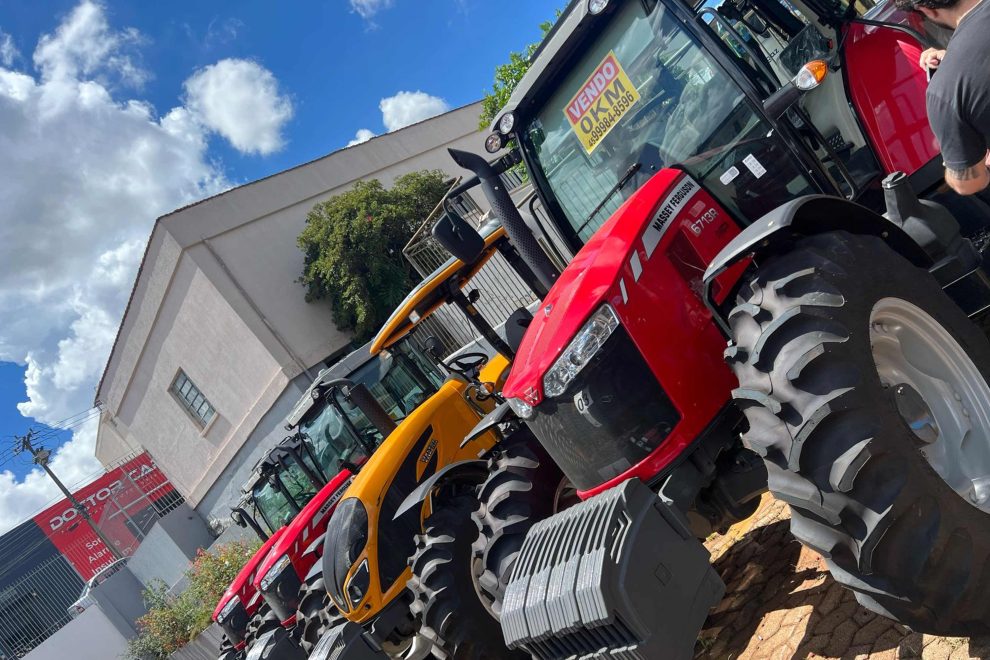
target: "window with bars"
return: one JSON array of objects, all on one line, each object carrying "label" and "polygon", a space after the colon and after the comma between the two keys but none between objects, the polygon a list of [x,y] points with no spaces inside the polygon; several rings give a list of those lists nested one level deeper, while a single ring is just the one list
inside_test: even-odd
[{"label": "window with bars", "polygon": [[205,427],[215,415],[216,411],[202,393],[192,382],[184,372],[180,370],[172,385],[171,390],[178,400],[201,426]]}]

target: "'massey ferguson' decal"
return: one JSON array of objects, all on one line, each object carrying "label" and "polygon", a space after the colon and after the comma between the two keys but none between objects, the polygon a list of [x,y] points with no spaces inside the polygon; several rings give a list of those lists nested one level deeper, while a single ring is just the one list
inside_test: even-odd
[{"label": "'massey ferguson' decal", "polygon": [[590,154],[638,101],[640,97],[635,87],[622,68],[613,51],[609,53],[587,79],[563,111],[586,152]]},{"label": "'massey ferguson' decal", "polygon": [[690,177],[686,177],[677,187],[663,202],[658,209],[643,235],[643,242],[646,258],[650,258],[664,234],[679,211],[687,205],[700,188],[696,182]]},{"label": "'massey ferguson' decal", "polygon": [[342,497],[345,492],[352,482],[354,478],[352,476],[345,481],[341,486],[334,491],[323,505],[319,509],[316,516],[314,516],[312,523],[314,527],[318,523],[335,507]]}]

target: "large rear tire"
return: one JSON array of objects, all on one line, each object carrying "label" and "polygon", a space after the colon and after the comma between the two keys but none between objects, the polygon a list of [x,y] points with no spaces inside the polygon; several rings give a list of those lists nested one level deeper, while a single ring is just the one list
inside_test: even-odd
[{"label": "large rear tire", "polygon": [[555,513],[563,474],[531,433],[519,432],[504,442],[497,455],[489,460],[489,476],[479,491],[480,507],[471,515],[479,531],[477,539],[473,545],[475,578],[484,598],[488,601],[489,608],[496,617],[500,616],[502,601],[512,568],[526,535],[533,525]]},{"label": "large rear tire", "polygon": [[529,655],[506,649],[500,627],[482,601],[474,576],[472,544],[478,532],[471,517],[478,501],[472,496],[461,495],[447,500],[424,522],[425,533],[417,537],[417,549],[409,562],[414,574],[407,585],[415,598],[410,609],[414,615],[420,616],[425,636],[435,639],[447,655],[454,660],[487,660],[525,658]]},{"label": "large rear tire", "polygon": [[303,586],[300,591],[300,603],[297,613],[297,625],[300,630],[299,644],[308,656],[318,641],[328,630],[344,621],[343,617],[332,602],[326,590],[322,574],[318,574]]},{"label": "large rear tire", "polygon": [[931,275],[911,265],[878,239],[836,232],[801,240],[787,253],[765,261],[729,316],[734,341],[725,354],[740,383],[733,397],[744,410],[750,426],[743,439],[747,446],[765,457],[771,493],[792,505],[791,530],[800,541],[823,555],[835,579],[854,591],[859,603],[922,632],[957,635],[985,633],[990,627],[990,503],[977,487],[980,474],[990,475],[990,419],[987,383],[990,372],[990,347],[985,337],[948,298]]}]

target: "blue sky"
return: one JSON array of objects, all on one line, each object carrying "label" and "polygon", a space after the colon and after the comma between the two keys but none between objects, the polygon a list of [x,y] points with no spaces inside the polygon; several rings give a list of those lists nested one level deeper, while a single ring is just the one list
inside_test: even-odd
[{"label": "blue sky", "polygon": [[[89,407],[153,220],[158,215],[206,195],[286,169],[346,146],[361,129],[377,134],[435,112],[477,101],[491,84],[495,65],[540,36],[539,23],[551,18],[565,0],[348,0],[273,2],[63,0],[0,2],[0,169],[0,432],[0,532],[46,503],[55,493],[26,460],[6,462],[9,438],[41,423],[54,424]],[[72,482],[93,474],[94,422],[46,438],[51,448],[66,444],[55,465]]]},{"label": "blue sky", "polygon": [[[539,23],[550,18],[565,0],[516,0],[493,2],[486,0],[393,0],[367,20],[351,9],[348,0],[300,1],[290,3],[193,1],[105,3],[111,25],[135,27],[148,41],[140,50],[143,65],[154,76],[141,95],[163,113],[177,103],[183,82],[193,70],[226,58],[251,58],[272,72],[294,103],[295,116],[286,128],[287,148],[265,158],[243,156],[220,139],[211,140],[211,152],[222,161],[230,178],[246,182],[312,159],[344,146],[360,127],[383,133],[378,101],[401,90],[419,90],[445,99],[453,107],[476,101],[491,84],[494,66],[504,60],[509,50],[518,50],[540,37]],[[71,12],[77,1],[49,1],[24,3],[0,3],[0,28],[11,35],[21,53],[30,53],[39,35],[52,30],[55,17]]]}]

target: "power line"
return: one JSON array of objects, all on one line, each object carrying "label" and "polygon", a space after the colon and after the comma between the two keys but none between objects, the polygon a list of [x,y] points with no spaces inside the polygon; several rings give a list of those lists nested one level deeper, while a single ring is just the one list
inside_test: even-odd
[{"label": "power line", "polygon": [[101,539],[108,550],[115,559],[120,559],[121,557],[117,549],[94,522],[85,506],[78,502],[73,495],[58,478],[49,466],[51,452],[41,447],[36,447],[32,444],[33,438],[33,432],[29,430],[27,434],[19,438],[22,452],[28,452],[32,454],[35,463],[41,466],[91,528],[96,535]]}]

